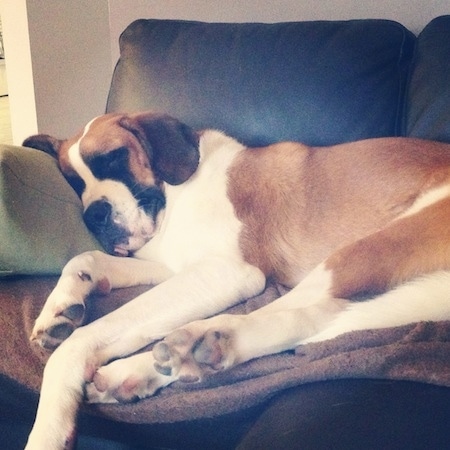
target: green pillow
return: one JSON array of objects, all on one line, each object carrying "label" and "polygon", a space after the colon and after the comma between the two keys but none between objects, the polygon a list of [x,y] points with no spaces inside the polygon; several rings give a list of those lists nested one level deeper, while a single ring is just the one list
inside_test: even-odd
[{"label": "green pillow", "polygon": [[0,276],[23,274],[58,274],[69,259],[84,251],[102,248],[89,232],[82,221],[82,208],[80,200],[59,171],[55,159],[43,152],[29,148],[0,145]]}]

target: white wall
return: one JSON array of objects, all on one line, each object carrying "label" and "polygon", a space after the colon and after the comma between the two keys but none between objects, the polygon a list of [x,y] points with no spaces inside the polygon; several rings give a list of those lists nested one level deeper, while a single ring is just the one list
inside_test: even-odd
[{"label": "white wall", "polygon": [[125,27],[136,18],[166,18],[209,21],[213,22],[250,21],[270,22],[304,20],[329,20],[361,18],[383,18],[397,20],[417,34],[433,17],[444,14],[450,14],[450,0],[316,0],[280,0],[276,1],[246,0],[0,0],[0,12],[3,24],[13,137],[14,142],[18,144],[27,136],[39,131],[63,137],[73,134],[90,119],[104,111],[112,70],[118,56],[118,37]]},{"label": "white wall", "polygon": [[3,27],[13,140],[15,144],[20,144],[24,138],[37,132],[42,132],[64,137],[72,134],[94,116],[104,112],[111,75],[111,56],[108,0],[1,0],[0,9]]},{"label": "white wall", "polygon": [[39,130],[65,137],[72,134],[93,117],[104,112],[111,74],[109,36],[109,19],[108,0],[27,0],[33,72]]},{"label": "white wall", "polygon": [[379,18],[395,20],[400,22],[417,34],[431,19],[440,15],[450,14],[450,0],[287,0],[270,1],[252,0],[109,0],[111,23],[112,57],[114,62],[118,56],[118,48],[117,41],[121,31],[132,21],[138,18],[157,18],[195,20],[215,22],[268,22],[314,20],[341,20],[371,18]]}]

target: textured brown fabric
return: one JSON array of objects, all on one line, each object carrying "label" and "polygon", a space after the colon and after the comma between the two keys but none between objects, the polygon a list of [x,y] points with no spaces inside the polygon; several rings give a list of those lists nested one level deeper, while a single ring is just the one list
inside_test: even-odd
[{"label": "textured brown fabric", "polygon": [[[350,333],[326,342],[307,345],[296,350],[251,361],[222,374],[218,374],[199,384],[187,385],[176,383],[160,392],[155,396],[130,405],[91,405],[84,407],[89,411],[122,421],[137,423],[161,423],[212,417],[236,411],[262,402],[281,390],[305,383],[342,378],[369,378],[417,381],[450,387],[450,322],[428,323],[424,322],[391,329],[372,330]],[[36,391],[39,387],[45,354],[31,348],[27,338],[33,321],[56,279],[34,277],[17,280],[3,280],[0,286],[0,308],[1,372]],[[109,297],[91,299],[89,312],[91,320],[119,306],[146,288],[140,287],[114,291]],[[264,293],[230,309],[234,313],[247,313],[277,298],[283,292],[279,287],[269,284]]]},{"label": "textured brown fabric", "polygon": [[0,355],[1,373],[35,390],[40,387],[43,365],[31,347],[28,338],[34,320],[46,297],[50,293],[53,279],[49,278],[32,277],[17,279],[1,279],[0,284]]}]

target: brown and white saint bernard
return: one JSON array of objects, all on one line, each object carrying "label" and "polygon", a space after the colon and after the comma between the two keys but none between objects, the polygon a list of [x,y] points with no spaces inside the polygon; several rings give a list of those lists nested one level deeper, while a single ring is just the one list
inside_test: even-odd
[{"label": "brown and white saint bernard", "polygon": [[[148,396],[176,380],[195,382],[206,372],[222,371],[246,361],[314,341],[324,340],[352,330],[396,326],[417,321],[450,319],[450,145],[408,138],[381,138],[315,149],[289,141],[251,150],[217,130],[195,131],[173,118],[148,112],[135,114],[110,114],[93,119],[76,137],[62,141],[43,134],[31,137],[23,144],[49,152],[57,157],[61,171],[82,199],[85,223],[109,253],[87,252],[70,260],[36,321],[31,338],[45,348],[55,349],[46,366],[37,417],[27,445],[27,450],[59,450],[71,445],[78,407],[85,394],[89,402],[120,402]],[[90,293],[140,284],[157,284],[113,313],[82,327],[86,299]],[[249,315],[216,315],[233,304],[263,291],[268,276],[291,288],[288,294]],[[154,351],[126,357],[156,340]],[[352,298],[366,296],[365,302],[351,302]]]}]

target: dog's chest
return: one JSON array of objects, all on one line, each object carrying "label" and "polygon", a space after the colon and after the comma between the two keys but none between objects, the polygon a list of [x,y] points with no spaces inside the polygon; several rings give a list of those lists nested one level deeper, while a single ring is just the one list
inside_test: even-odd
[{"label": "dog's chest", "polygon": [[201,163],[196,173],[186,182],[178,186],[165,185],[166,199],[166,206],[159,230],[155,237],[135,255],[140,258],[160,261],[176,272],[208,256],[241,257],[238,243],[241,224],[235,214],[234,208],[228,197],[227,189],[228,181],[227,170],[233,159],[234,152],[218,149],[210,154],[203,154]]}]

